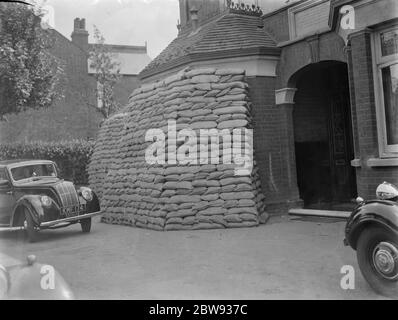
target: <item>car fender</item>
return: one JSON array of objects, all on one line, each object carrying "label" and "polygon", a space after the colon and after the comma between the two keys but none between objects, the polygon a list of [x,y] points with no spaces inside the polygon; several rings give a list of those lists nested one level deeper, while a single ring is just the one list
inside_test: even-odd
[{"label": "car fender", "polygon": [[41,220],[44,215],[44,212],[39,195],[25,195],[20,198],[17,202],[14,209],[12,216],[11,225],[15,226],[17,222],[16,219],[19,209],[24,206],[28,208],[33,220],[35,224],[39,225]]},{"label": "car fender", "polygon": [[88,188],[86,187],[80,187],[77,191],[77,192],[79,196],[79,200],[80,204],[85,204],[86,206],[86,212],[89,213],[96,212],[100,211],[100,203],[98,197],[94,191],[90,188],[89,189],[91,190],[93,198],[91,201],[86,201],[82,196],[82,188]]},{"label": "car fender", "polygon": [[361,232],[367,227],[371,225],[377,225],[385,228],[398,235],[398,203],[391,201],[373,200],[357,207],[352,214],[349,219],[346,226],[346,239],[349,245],[354,249],[356,248],[357,241]]},{"label": "car fender", "polygon": [[100,211],[100,203],[98,198],[95,192],[93,190],[92,192],[93,196],[93,200],[92,201],[87,203],[87,213],[96,212]]}]

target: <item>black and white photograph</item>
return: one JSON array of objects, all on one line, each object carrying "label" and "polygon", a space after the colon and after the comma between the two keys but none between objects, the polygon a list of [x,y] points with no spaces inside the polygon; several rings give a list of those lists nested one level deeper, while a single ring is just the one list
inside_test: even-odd
[{"label": "black and white photograph", "polygon": [[398,0],[0,0],[0,300],[139,300],[147,303],[135,306],[145,320],[158,315],[164,319],[220,317],[246,318],[254,313],[249,301],[290,300],[398,300]]}]

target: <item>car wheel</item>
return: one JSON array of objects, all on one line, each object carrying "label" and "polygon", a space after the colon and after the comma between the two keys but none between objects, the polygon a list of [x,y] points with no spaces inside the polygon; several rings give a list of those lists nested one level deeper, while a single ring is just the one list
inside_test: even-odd
[{"label": "car wheel", "polygon": [[357,257],[359,266],[362,274],[373,289],[380,294],[390,297],[398,297],[398,238],[396,234],[382,227],[371,227],[364,230],[360,235],[357,246]]},{"label": "car wheel", "polygon": [[83,232],[85,233],[89,233],[91,230],[91,218],[86,218],[88,219],[84,219],[80,221],[81,227]]},{"label": "car wheel", "polygon": [[24,208],[24,218],[23,225],[25,228],[25,234],[28,240],[28,241],[32,243],[37,241],[38,234],[38,230],[35,227],[34,220],[33,222],[32,216],[29,209],[28,208]]}]

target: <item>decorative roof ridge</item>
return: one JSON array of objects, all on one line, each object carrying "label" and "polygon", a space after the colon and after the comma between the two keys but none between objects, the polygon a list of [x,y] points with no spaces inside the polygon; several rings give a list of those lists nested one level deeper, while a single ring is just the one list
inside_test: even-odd
[{"label": "decorative roof ridge", "polygon": [[262,9],[258,6],[254,5],[250,5],[242,3],[236,3],[231,0],[227,0],[227,9],[230,13],[234,13],[253,16],[260,17],[263,15]]}]

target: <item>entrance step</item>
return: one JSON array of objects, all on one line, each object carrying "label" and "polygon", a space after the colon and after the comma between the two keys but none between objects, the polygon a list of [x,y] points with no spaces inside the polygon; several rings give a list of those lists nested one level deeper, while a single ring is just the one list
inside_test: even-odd
[{"label": "entrance step", "polygon": [[308,204],[305,207],[305,209],[321,210],[332,211],[350,211],[354,210],[357,205],[356,201],[354,200],[353,200],[349,202],[323,202]]},{"label": "entrance step", "polygon": [[290,209],[289,211],[289,215],[296,216],[316,217],[335,218],[344,219],[348,219],[352,212],[348,211],[340,211],[324,210],[304,209],[296,208],[298,209]]}]

